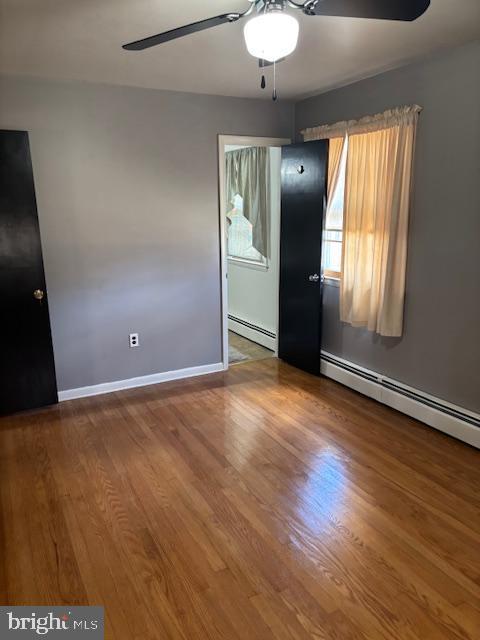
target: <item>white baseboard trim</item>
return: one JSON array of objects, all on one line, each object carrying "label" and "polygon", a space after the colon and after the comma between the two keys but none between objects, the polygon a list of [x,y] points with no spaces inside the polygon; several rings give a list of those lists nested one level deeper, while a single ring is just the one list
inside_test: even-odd
[{"label": "white baseboard trim", "polygon": [[322,351],[321,362],[321,370],[322,374],[382,403],[387,405],[449,435],[480,449],[480,415],[468,410],[408,386],[382,375],[345,360],[327,352]]},{"label": "white baseboard trim", "polygon": [[228,317],[228,328],[232,331],[275,352],[276,352],[276,334],[261,327],[230,315]]},{"label": "white baseboard trim", "polygon": [[176,380],[214,373],[225,370],[222,362],[159,373],[123,380],[116,381],[61,391],[58,393],[59,401],[65,401],[80,398],[99,395],[127,389],[141,387]]}]

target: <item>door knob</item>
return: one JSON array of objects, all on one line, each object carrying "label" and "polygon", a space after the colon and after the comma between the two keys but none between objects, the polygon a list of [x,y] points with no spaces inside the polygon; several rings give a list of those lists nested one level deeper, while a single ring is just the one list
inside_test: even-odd
[{"label": "door knob", "polygon": [[318,282],[320,280],[320,276],[316,273],[308,276],[308,278],[310,282]]},{"label": "door knob", "polygon": [[43,301],[42,300],[44,297],[44,291],[40,289],[36,289],[33,293],[34,298],[39,301]]}]

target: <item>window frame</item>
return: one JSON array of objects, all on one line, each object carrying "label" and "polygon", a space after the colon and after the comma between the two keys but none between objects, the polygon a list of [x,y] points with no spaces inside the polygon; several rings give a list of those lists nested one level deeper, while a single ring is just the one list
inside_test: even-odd
[{"label": "window frame", "polygon": [[[331,280],[340,281],[342,278],[342,270],[339,271],[327,268],[322,264],[322,272],[325,278]],[[332,240],[328,240],[328,242],[336,242],[341,245],[343,255],[344,229],[344,209],[345,203],[343,198],[342,207],[342,227],[341,231],[342,235],[342,241]],[[328,202],[325,211],[325,217],[324,222],[323,233],[330,231],[338,232],[340,230],[331,228],[326,226],[326,216],[327,214]],[[343,143],[347,145],[346,149],[341,153],[345,153],[345,171],[346,169],[346,164],[348,160],[348,139]],[[322,242],[323,244],[327,242],[323,237]],[[346,180],[346,173],[345,178]]]},{"label": "window frame", "polygon": [[269,268],[268,259],[265,258],[265,262],[257,261],[253,259],[244,258],[233,256],[228,255],[227,258],[228,263],[235,264],[239,266],[257,270],[262,271],[268,271]]},{"label": "window frame", "polygon": [[[227,241],[226,245],[227,257],[227,261],[230,263],[236,263],[241,266],[248,266],[262,270],[268,270],[268,258],[265,256],[263,256],[257,251],[261,257],[260,259],[252,258],[247,257],[229,253],[229,246],[228,229],[227,231]],[[243,210],[242,213],[243,216]]]},{"label": "window frame", "polygon": [[[324,277],[333,280],[341,280],[342,272],[326,268],[323,265],[323,273]],[[343,228],[342,231],[342,240],[328,240],[328,241],[323,238],[323,245],[327,242],[335,242],[341,245],[343,251]],[[338,229],[331,229],[327,227],[323,227],[323,233],[330,231],[338,231]],[[342,221],[343,223],[343,218]]]},{"label": "window frame", "polygon": [[333,280],[341,280],[342,274],[341,272],[328,269],[324,269],[323,272],[325,278]]}]

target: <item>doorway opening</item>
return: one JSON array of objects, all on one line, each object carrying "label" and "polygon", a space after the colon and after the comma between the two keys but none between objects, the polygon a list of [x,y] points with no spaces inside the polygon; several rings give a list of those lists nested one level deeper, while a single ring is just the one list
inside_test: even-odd
[{"label": "doorway opening", "polygon": [[238,363],[275,357],[278,351],[279,254],[280,242],[281,154],[281,146],[290,143],[288,139],[236,136],[219,136],[220,231],[221,236],[223,357],[224,368]]}]

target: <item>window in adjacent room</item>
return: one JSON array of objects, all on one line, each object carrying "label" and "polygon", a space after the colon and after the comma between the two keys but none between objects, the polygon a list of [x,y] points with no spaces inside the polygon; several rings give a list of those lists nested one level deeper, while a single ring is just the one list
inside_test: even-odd
[{"label": "window in adjacent room", "polygon": [[231,258],[266,266],[267,262],[266,258],[258,251],[253,246],[253,227],[249,220],[243,214],[243,198],[237,193],[234,199],[234,209],[230,211],[227,217],[228,231],[228,257]]},{"label": "window in adjacent room", "polygon": [[323,273],[328,278],[340,279],[341,275],[342,253],[344,200],[347,152],[348,144],[346,140],[342,152],[337,183],[330,199],[327,205],[323,238]]}]

